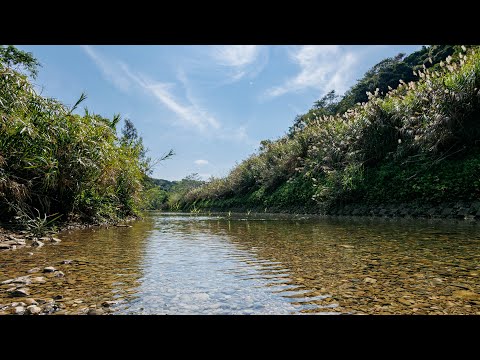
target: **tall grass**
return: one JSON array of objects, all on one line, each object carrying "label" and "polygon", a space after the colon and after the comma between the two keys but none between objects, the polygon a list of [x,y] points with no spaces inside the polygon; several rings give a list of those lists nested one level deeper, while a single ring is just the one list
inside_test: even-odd
[{"label": "tall grass", "polygon": [[39,95],[26,75],[8,66],[0,61],[0,220],[11,221],[20,212],[38,214],[38,218],[44,218],[56,213],[60,214],[62,220],[75,220],[101,222],[117,219],[136,214],[141,200],[142,182],[150,165],[140,140],[133,141],[117,135],[116,128],[120,120],[119,115],[110,119],[85,111],[83,115],[73,113],[85,98],[83,94],[74,106],[70,108],[56,100]]},{"label": "tall grass", "polygon": [[[342,114],[315,117],[296,131],[275,141],[264,141],[258,153],[251,156],[237,166],[224,178],[214,179],[200,188],[190,190],[180,201],[184,209],[194,204],[208,206],[222,204],[234,204],[227,199],[240,199],[250,205],[272,206],[272,199],[284,199],[286,205],[305,203],[305,194],[310,194],[318,208],[326,208],[336,203],[366,199],[370,189],[365,186],[367,179],[380,178],[373,174],[389,163],[394,172],[410,175],[395,178],[406,191],[421,197],[421,189],[410,186],[414,179],[442,164],[455,159],[460,160],[480,147],[480,55],[474,47],[459,54],[457,62],[450,56],[437,67],[418,69],[415,73],[419,81],[406,83],[401,80],[397,88],[382,95],[379,90],[368,94],[368,101],[357,105]],[[480,170],[471,166],[468,173],[462,172],[462,176],[469,176],[467,181],[461,181],[465,186],[462,190],[478,200],[480,193],[474,190]],[[457,174],[451,174],[450,184],[455,183]],[[387,202],[393,200],[386,197],[380,200]],[[444,188],[442,194],[449,193]],[[383,187],[390,186],[386,182]]]}]

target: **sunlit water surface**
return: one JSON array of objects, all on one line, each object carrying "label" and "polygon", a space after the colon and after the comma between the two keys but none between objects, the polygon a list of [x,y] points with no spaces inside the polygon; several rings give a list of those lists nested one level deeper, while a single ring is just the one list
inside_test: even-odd
[{"label": "sunlit water surface", "polygon": [[[62,242],[37,249],[26,248],[0,253],[0,281],[25,275],[30,268],[52,265],[66,274],[63,278],[48,277],[47,284],[29,284],[32,298],[52,298],[60,294],[61,313],[84,313],[88,307],[101,307],[105,301],[118,301],[110,308],[113,314],[405,314],[480,314],[480,240],[479,223],[401,219],[341,218],[311,218],[261,214],[244,214],[200,216],[176,213],[152,213],[145,220],[134,222],[130,228],[119,227],[79,230],[61,233]],[[4,285],[0,294],[0,305],[11,302]],[[65,259],[74,261],[70,264],[60,264]]]}]

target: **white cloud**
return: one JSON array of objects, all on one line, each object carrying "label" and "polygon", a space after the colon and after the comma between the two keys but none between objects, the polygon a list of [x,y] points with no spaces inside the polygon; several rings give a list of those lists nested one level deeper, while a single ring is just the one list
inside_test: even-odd
[{"label": "white cloud", "polygon": [[267,90],[264,95],[264,98],[271,98],[283,95],[290,92],[296,92],[308,88],[313,88],[325,92],[333,89],[338,93],[342,93],[347,89],[347,85],[351,79],[351,71],[358,58],[351,52],[345,51],[341,46],[335,45],[307,45],[293,48],[289,55],[292,61],[300,67],[299,73],[295,76],[285,81],[282,85],[273,87]]},{"label": "white cloud", "polygon": [[208,160],[200,159],[194,161],[195,164],[200,166],[209,164]]},{"label": "white cloud", "polygon": [[221,45],[213,47],[212,56],[221,65],[236,67],[241,67],[249,64],[256,60],[260,50],[260,47],[257,45],[230,45],[224,46]]},{"label": "white cloud", "polygon": [[[175,83],[171,83],[156,81],[144,74],[134,71],[126,64],[118,60],[112,60],[102,55],[91,46],[82,46],[83,50],[95,63],[106,79],[122,91],[141,89],[156,99],[163,106],[175,114],[177,123],[187,128],[200,131],[205,138],[213,137],[223,140],[238,142],[249,142],[245,127],[232,128],[223,126],[206,108],[199,98],[194,96],[190,82],[182,68],[177,68],[177,79],[184,91],[184,97],[180,99],[174,95]],[[251,63],[256,58],[257,46],[244,48],[240,47],[244,50],[233,50],[229,45],[217,54],[224,59],[226,64],[230,64],[235,67],[242,67]]]},{"label": "white cloud", "polygon": [[239,80],[246,76],[253,78],[259,74],[265,66],[268,61],[268,48],[257,45],[216,45],[211,47],[210,55],[217,64],[228,69],[229,82],[234,82]]},{"label": "white cloud", "polygon": [[175,84],[155,81],[140,73],[135,74],[130,70],[126,64],[119,61],[112,61],[102,56],[90,46],[81,46],[85,52],[95,63],[102,72],[106,79],[110,81],[118,88],[123,91],[130,89],[135,84],[157,99],[164,106],[177,115],[178,118],[183,125],[203,130],[210,128],[218,129],[220,125],[218,121],[206,111],[187,99],[187,104],[183,103],[174,97],[171,91]]},{"label": "white cloud", "polygon": [[101,71],[104,77],[115,85],[119,89],[123,91],[127,91],[130,87],[131,83],[127,77],[123,73],[121,69],[121,64],[118,62],[110,62],[93,49],[93,47],[88,45],[82,45],[81,47],[84,52],[93,60],[96,65]]}]

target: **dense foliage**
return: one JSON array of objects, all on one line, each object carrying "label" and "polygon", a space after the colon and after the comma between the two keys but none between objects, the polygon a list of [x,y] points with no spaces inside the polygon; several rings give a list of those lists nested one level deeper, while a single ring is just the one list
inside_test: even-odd
[{"label": "dense foliage", "polygon": [[[191,190],[182,197],[179,206],[184,209],[204,207],[211,208],[249,208],[286,209],[299,208],[325,212],[333,205],[352,202],[382,203],[412,201],[435,202],[459,199],[480,200],[480,120],[480,54],[477,47],[453,46],[430,46],[405,58],[403,54],[380,62],[340,100],[333,91],[317,102],[312,110],[296,119],[288,134],[275,141],[263,141],[258,153],[251,156],[237,166],[224,178],[214,179],[203,186]],[[365,92],[366,99],[352,106],[351,96],[357,101],[360,92],[372,86],[377,88]],[[344,104],[350,104],[346,111],[339,111]]]},{"label": "dense foliage", "polygon": [[[32,55],[11,47],[0,47],[0,221],[39,219],[54,215],[64,221],[73,220],[101,222],[114,220],[137,214],[141,207],[151,207],[150,203],[142,196],[146,177],[152,165],[151,159],[145,156],[146,150],[131,121],[126,120],[120,137],[116,130],[120,119],[118,115],[110,119],[91,113],[86,109],[83,115],[74,114],[74,110],[85,98],[84,94],[71,109],[55,99],[43,97],[36,92],[28,77],[22,70],[35,76],[38,64]],[[156,199],[153,189],[147,195],[148,199]]]}]

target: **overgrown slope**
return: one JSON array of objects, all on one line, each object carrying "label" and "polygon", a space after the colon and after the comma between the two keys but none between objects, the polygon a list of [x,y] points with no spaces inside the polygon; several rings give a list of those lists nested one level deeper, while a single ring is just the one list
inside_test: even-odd
[{"label": "overgrown slope", "polygon": [[85,97],[82,95],[74,108],[69,108],[57,100],[44,97],[36,92],[26,72],[34,77],[39,64],[30,54],[11,47],[0,47],[0,222],[25,222],[30,219],[37,219],[57,217],[61,220],[74,220],[100,222],[118,219],[137,214],[138,210],[145,202],[143,195],[145,179],[151,165],[150,159],[146,156],[142,141],[131,122],[126,120],[121,136],[117,135],[116,128],[120,119],[119,115],[109,119],[85,111],[84,115],[73,114],[75,109]]},{"label": "overgrown slope", "polygon": [[[178,202],[177,206],[186,210],[199,207],[223,209],[233,208],[283,210],[300,209],[317,212],[327,212],[333,206],[350,203],[437,202],[459,199],[471,201],[480,199],[480,91],[480,55],[477,47],[423,48],[420,54],[412,54],[404,60],[416,58],[431,64],[411,67],[410,72],[417,82],[400,80],[398,87],[383,95],[379,88],[368,94],[368,101],[357,104],[345,111],[338,113],[339,104],[347,103],[352,91],[346,93],[345,97],[337,103],[333,93],[323,99],[307,115],[296,119],[296,125],[283,137],[274,141],[263,141],[258,153],[251,156],[233,169],[227,177],[213,180],[201,187],[189,191]],[[436,59],[421,57],[436,49]],[[372,71],[367,78],[375,77],[379,72]],[[442,55],[455,54],[442,60]],[[390,64],[399,64],[394,58]],[[361,85],[364,79],[352,89]]]}]

